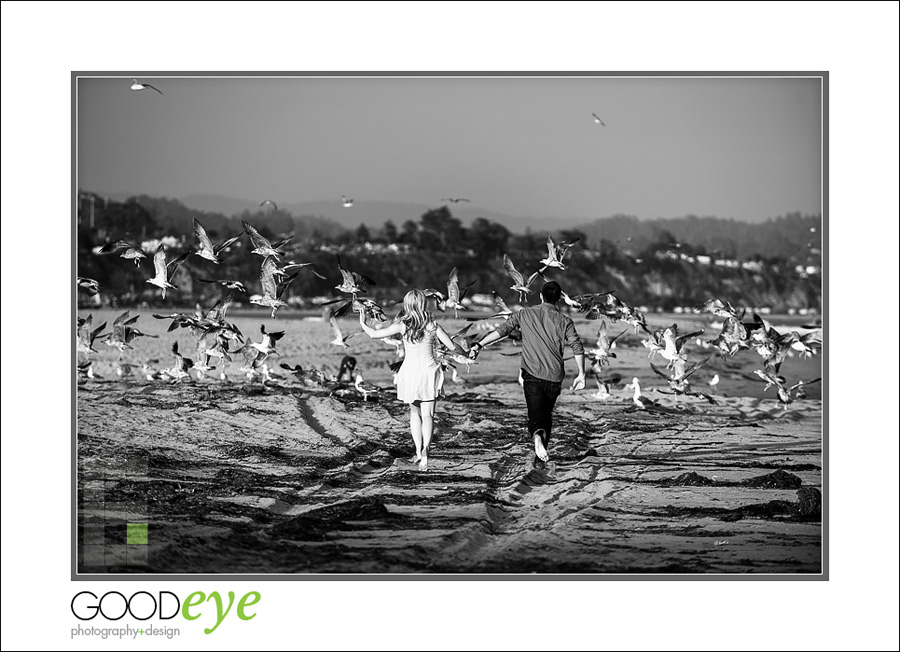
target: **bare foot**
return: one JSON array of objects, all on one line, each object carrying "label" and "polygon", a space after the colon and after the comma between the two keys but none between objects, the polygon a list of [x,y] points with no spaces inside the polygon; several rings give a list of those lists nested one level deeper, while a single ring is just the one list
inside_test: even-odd
[{"label": "bare foot", "polygon": [[428,467],[428,449],[423,449],[419,463],[419,471],[427,471]]},{"label": "bare foot", "polygon": [[533,437],[535,454],[538,459],[546,463],[549,459],[549,456],[542,439],[543,430],[539,430],[535,432]]},{"label": "bare foot", "polygon": [[413,457],[408,460],[410,463],[417,464],[421,459],[421,453],[417,452]]}]

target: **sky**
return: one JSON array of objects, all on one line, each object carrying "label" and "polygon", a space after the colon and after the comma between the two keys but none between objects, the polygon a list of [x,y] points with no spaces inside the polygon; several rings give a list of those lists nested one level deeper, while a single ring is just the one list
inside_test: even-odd
[{"label": "sky", "polygon": [[[599,218],[621,213],[646,218],[707,215],[756,222],[791,212],[821,213],[821,80],[817,78],[533,77],[469,77],[458,78],[148,77],[139,79],[162,90],[130,91],[131,77],[79,78],[77,87],[78,187],[105,194],[130,193],[179,198],[194,194],[211,194],[252,201],[271,198],[279,203],[330,200],[346,195],[359,203],[370,200],[433,204],[446,197],[468,197],[471,206],[515,216]],[[606,126],[595,123],[591,113],[599,114]]]}]

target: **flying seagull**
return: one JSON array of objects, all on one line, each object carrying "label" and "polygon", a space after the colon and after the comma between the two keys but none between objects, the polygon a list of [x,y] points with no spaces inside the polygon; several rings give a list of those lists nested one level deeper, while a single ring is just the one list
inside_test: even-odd
[{"label": "flying seagull", "polygon": [[342,195],[342,204],[344,208],[349,208],[353,206],[354,204],[354,199],[346,197],[347,196]]},{"label": "flying seagull", "polygon": [[288,242],[293,236],[284,239],[275,243],[271,243],[265,238],[251,225],[247,221],[242,221],[242,224],[251,241],[253,248],[250,252],[267,258],[271,256],[280,261],[280,257],[286,253],[279,248]]},{"label": "flying seagull", "polygon": [[78,318],[76,323],[77,325],[77,348],[78,352],[88,354],[91,352],[98,352],[93,347],[94,342],[102,331],[106,326],[106,322],[97,328],[92,330],[92,316],[90,313],[86,319]]},{"label": "flying seagull", "polygon": [[539,262],[546,267],[555,267],[565,271],[566,267],[562,262],[569,248],[578,242],[581,238],[576,238],[571,241],[564,241],[557,245],[553,242],[552,237],[548,237],[547,243],[548,251],[548,256]]},{"label": "flying seagull", "polygon": [[347,340],[360,333],[358,331],[345,336],[342,333],[338,325],[334,316],[330,316],[329,322],[333,332],[334,337],[330,343],[333,345],[347,348]]},{"label": "flying seagull", "polygon": [[471,200],[467,198],[461,197],[450,197],[446,198],[442,198],[441,201],[444,201],[453,203],[466,202],[470,202]]},{"label": "flying seagull", "polygon": [[267,199],[260,203],[260,207],[267,208],[271,207],[273,211],[277,211],[278,207],[276,203],[271,200]]},{"label": "flying seagull", "polygon": [[602,118],[595,113],[591,114],[593,118],[595,123],[605,127],[606,125]]},{"label": "flying seagull", "polygon": [[133,82],[130,88],[134,91],[140,91],[148,89],[154,90],[162,95],[162,91],[152,85],[139,83],[137,79],[133,79]]},{"label": "flying seagull", "polygon": [[476,281],[472,281],[460,292],[458,281],[458,273],[455,266],[451,271],[448,277],[447,284],[448,295],[444,303],[446,307],[454,310],[458,319],[458,310],[468,310],[468,308],[461,303],[468,291]]},{"label": "flying seagull", "polygon": [[239,281],[224,279],[206,279],[198,278],[197,280],[201,282],[219,284],[230,290],[236,290],[242,293],[246,294],[248,289]]},{"label": "flying seagull", "polygon": [[251,342],[251,346],[266,356],[273,354],[279,355],[275,347],[277,341],[283,337],[285,333],[284,331],[271,332],[267,332],[264,324],[261,324],[260,329],[262,336],[261,342]]},{"label": "flying seagull", "polygon": [[260,281],[263,292],[263,297],[252,297],[249,302],[270,308],[272,309],[271,316],[274,320],[277,309],[288,305],[282,298],[284,291],[293,281],[298,276],[300,272],[296,272],[280,281],[276,281],[276,275],[279,271],[276,264],[274,257],[270,256],[264,259],[260,272]]},{"label": "flying seagull", "polygon": [[140,267],[140,260],[147,257],[142,250],[123,240],[116,240],[116,241],[108,243],[100,248],[97,252],[102,255],[115,253],[121,251],[120,257],[127,259],[133,260],[136,267]]},{"label": "flying seagull", "polygon": [[98,281],[89,278],[81,277],[77,277],[76,282],[77,286],[82,288],[86,290],[91,296],[98,294],[100,286]]},{"label": "flying seagull", "polygon": [[165,246],[160,244],[154,257],[155,276],[145,281],[162,289],[162,298],[165,298],[167,289],[177,289],[177,287],[170,282],[175,272],[180,265],[190,254],[190,252],[185,252],[168,264],[166,262]]},{"label": "flying seagull", "polygon": [[195,254],[216,264],[220,264],[219,254],[233,244],[240,238],[242,234],[235,236],[224,241],[217,245],[214,245],[207,234],[206,230],[198,220],[194,217],[193,222],[194,232],[200,243],[200,248]]},{"label": "flying seagull", "polygon": [[503,258],[503,262],[504,268],[515,284],[509,288],[519,292],[519,299],[520,303],[525,303],[527,294],[533,292],[530,288],[533,282],[538,276],[542,275],[540,270],[535,272],[529,277],[527,283],[519,271],[515,267],[510,257],[504,253]]},{"label": "flying seagull", "polygon": [[348,269],[342,266],[339,255],[338,254],[337,259],[339,269],[342,276],[342,283],[334,288],[340,291],[354,295],[358,293],[364,293],[368,290],[364,289],[366,285],[378,285],[368,277]]}]

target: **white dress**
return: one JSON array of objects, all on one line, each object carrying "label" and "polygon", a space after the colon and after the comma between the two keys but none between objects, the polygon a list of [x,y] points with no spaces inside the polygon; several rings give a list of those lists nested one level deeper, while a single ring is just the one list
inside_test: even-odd
[{"label": "white dress", "polygon": [[410,404],[416,401],[429,401],[436,400],[440,394],[443,384],[443,369],[434,358],[434,349],[437,327],[433,321],[426,326],[422,339],[417,342],[411,342],[404,336],[405,357],[395,379],[397,390],[397,396],[399,400]]}]

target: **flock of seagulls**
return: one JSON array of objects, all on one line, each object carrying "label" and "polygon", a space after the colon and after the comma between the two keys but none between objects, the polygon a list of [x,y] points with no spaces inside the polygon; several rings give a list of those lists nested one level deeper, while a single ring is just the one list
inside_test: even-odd
[{"label": "flock of seagulls", "polygon": [[[763,367],[753,375],[775,389],[778,400],[785,406],[804,393],[805,387],[821,379],[803,380],[790,384],[779,372],[788,355],[813,356],[821,347],[821,327],[802,334],[796,331],[781,333],[757,313],[750,322],[744,322],[745,310],[713,298],[694,310],[722,319],[721,331],[711,342],[702,340],[703,329],[681,334],[676,324],[651,330],[642,312],[619,298],[615,290],[571,296],[563,294],[565,304],[591,321],[600,320],[593,349],[587,348],[585,353],[597,382],[597,400],[609,400],[614,380],[602,377],[615,355],[616,342],[629,331],[629,327],[611,335],[606,321],[626,324],[642,336],[641,342],[651,359],[658,356],[666,363],[662,369],[651,361],[650,369],[667,383],[668,393],[676,397],[694,397],[716,405],[718,374],[708,381],[709,391],[696,391],[690,382],[711,358],[689,362],[686,345],[692,341],[727,358],[741,351],[755,351],[763,358]],[[225,320],[227,310],[238,294],[247,294],[247,286],[235,279],[199,278],[204,283],[221,285],[225,294],[207,313],[152,315],[172,322],[168,331],[186,327],[197,340],[196,362],[179,353],[177,341],[173,345],[174,366],[160,371],[142,367],[147,379],[179,381],[188,377],[192,368],[200,379],[222,365],[218,376],[225,380],[224,363],[239,353],[245,362],[240,369],[248,379],[268,382],[275,377],[268,363],[269,356],[277,356],[276,344],[285,332],[269,332],[262,324],[258,343],[245,340],[237,327]],[[175,272],[191,253],[213,264],[223,264],[223,256],[244,234],[249,238],[251,254],[262,257],[259,280],[262,293],[249,298],[250,302],[270,309],[273,320],[279,308],[285,307],[284,292],[305,268],[325,279],[310,263],[285,262],[292,235],[270,243],[249,222],[243,221],[243,232],[214,244],[198,220],[192,224],[198,245],[195,251],[187,251],[168,262],[164,245],[160,243],[154,256],[154,276],[146,282],[159,287],[164,299],[168,290],[178,290],[172,281]],[[373,279],[344,265],[337,254],[338,297],[319,305],[340,304],[328,312],[332,346],[348,350],[348,341],[360,332],[342,333],[337,320],[357,313],[384,323],[388,320],[384,307],[364,296],[376,283]],[[105,324],[92,329],[91,317],[77,320],[78,353],[89,357],[97,340],[119,350],[119,376],[132,366],[121,359],[135,337],[148,336],[134,326],[138,318],[126,312],[115,319],[111,333],[101,334]],[[548,270],[566,271],[565,259],[578,239],[557,243],[548,236],[546,254],[526,280],[506,252],[501,260],[521,303],[525,304],[537,277],[548,281]],[[461,286],[457,266],[447,276],[446,292],[428,287],[423,292],[440,313],[451,309],[455,316],[470,309],[463,301],[478,279]],[[459,367],[478,363],[468,357],[469,345],[481,335],[469,335],[470,323],[451,336],[455,349],[438,348],[435,359],[460,383]],[[146,254],[124,240],[115,240],[98,249],[98,254],[117,254],[139,267]],[[339,382],[336,376],[320,371],[281,366],[293,374],[317,385]],[[469,323],[508,318],[514,312],[494,289],[495,310],[491,315],[466,318]],[[659,407],[642,393],[640,380],[635,377],[625,388],[633,390],[632,401],[638,410]],[[379,340],[393,349],[400,360],[390,365],[395,374],[402,362],[403,344],[400,336]],[[78,276],[77,286],[92,294],[99,290],[98,282]],[[379,390],[360,379],[354,389],[366,399]],[[96,378],[88,361],[79,362],[80,378]],[[275,206],[269,199],[260,204]]]}]

